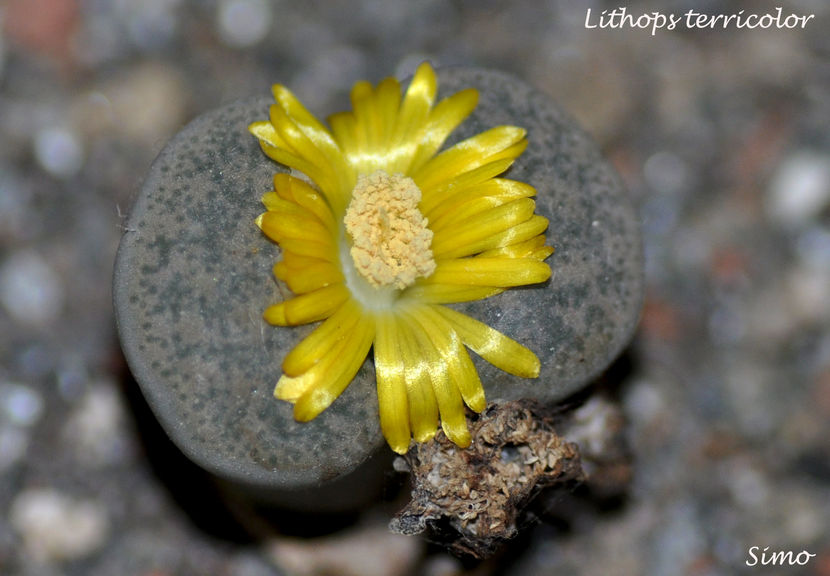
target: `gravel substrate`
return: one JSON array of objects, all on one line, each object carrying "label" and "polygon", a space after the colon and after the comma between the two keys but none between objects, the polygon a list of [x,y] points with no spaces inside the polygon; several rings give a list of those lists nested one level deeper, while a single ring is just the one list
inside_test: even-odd
[{"label": "gravel substrate", "polygon": [[[10,0],[0,5],[0,573],[6,575],[406,575],[647,574],[830,574],[830,63],[830,8],[825,2],[629,2],[626,13],[777,14],[815,15],[801,28],[677,27],[673,30],[585,28],[620,3],[538,1],[300,2],[249,0],[111,2],[70,0]],[[354,517],[256,514],[182,456],[162,434],[131,378],[115,335],[110,290],[114,257],[129,208],[155,155],[190,119],[235,100],[266,95],[272,82],[287,84],[320,117],[348,106],[348,89],[355,80],[409,75],[424,58],[440,66],[461,65],[504,69],[548,95],[583,125],[621,176],[640,214],[645,246],[646,302],[638,333],[605,382],[624,408],[634,465],[632,485],[623,497],[598,502],[580,494],[543,503],[536,522],[502,553],[483,563],[462,562],[420,539],[390,534],[385,527],[407,496],[392,471],[383,499]],[[760,566],[781,550],[806,566]]]}]

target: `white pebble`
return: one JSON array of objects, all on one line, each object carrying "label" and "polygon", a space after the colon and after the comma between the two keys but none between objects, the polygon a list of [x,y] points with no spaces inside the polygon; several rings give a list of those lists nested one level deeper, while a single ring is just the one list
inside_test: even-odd
[{"label": "white pebble", "polygon": [[79,459],[92,465],[103,465],[115,462],[124,456],[129,447],[125,424],[125,414],[121,401],[112,384],[97,384],[92,386],[67,421],[63,434],[63,438],[69,449],[73,450]]},{"label": "white pebble", "polygon": [[449,555],[431,555],[425,560],[422,572],[425,576],[457,576],[465,572],[459,560]]},{"label": "white pebble", "polygon": [[217,18],[220,37],[224,43],[230,46],[240,48],[253,46],[265,38],[270,28],[272,17],[270,5],[264,0],[224,0],[219,5]]},{"label": "white pebble", "polygon": [[43,410],[43,401],[40,394],[24,385],[11,383],[0,384],[0,409],[9,422],[18,426],[27,427],[36,423],[41,417]]},{"label": "white pebble", "polygon": [[770,183],[766,198],[767,213],[772,220],[784,226],[797,226],[817,217],[830,202],[830,156],[810,151],[800,151],[785,159],[778,167]]},{"label": "white pebble", "polygon": [[75,134],[63,128],[48,128],[40,131],[36,134],[34,142],[34,150],[37,161],[47,172],[59,178],[68,178],[77,174],[83,165],[84,159],[83,147]]},{"label": "white pebble", "polygon": [[745,509],[750,510],[757,510],[766,508],[770,497],[770,487],[763,473],[747,462],[735,460],[728,463],[728,471],[726,475],[727,485],[735,502]]},{"label": "white pebble", "polygon": [[384,576],[411,573],[422,552],[422,543],[417,539],[390,533],[385,526],[368,526],[364,528],[358,528],[332,536],[308,540],[285,538],[275,538],[266,546],[267,554],[274,563],[285,572],[297,576],[312,576],[318,574],[337,574],[343,576]]},{"label": "white pebble", "polygon": [[120,16],[125,22],[131,38],[137,46],[145,50],[153,50],[165,45],[175,36],[178,23],[176,15],[176,10],[179,0],[143,0],[139,2],[121,2],[118,7],[122,9]]},{"label": "white pebble", "polygon": [[127,141],[154,149],[173,135],[185,119],[187,94],[184,81],[179,71],[170,65],[154,61],[145,61],[127,68],[101,86],[90,114],[99,124],[99,128]]},{"label": "white pebble", "polygon": [[20,493],[12,503],[9,515],[10,523],[22,539],[25,549],[34,560],[41,562],[52,562],[78,559],[95,551],[104,543],[109,530],[109,522],[104,506],[92,501],[76,500],[52,489],[32,489]]},{"label": "white pebble", "polygon": [[656,384],[648,379],[642,379],[630,386],[624,400],[626,411],[635,421],[641,424],[648,425],[665,412],[667,403],[664,397],[664,391]]},{"label": "white pebble", "polygon": [[14,254],[7,259],[0,268],[0,300],[15,320],[25,325],[36,326],[44,326],[55,319],[60,312],[63,304],[63,291],[59,277],[37,252],[30,251],[22,251]]}]

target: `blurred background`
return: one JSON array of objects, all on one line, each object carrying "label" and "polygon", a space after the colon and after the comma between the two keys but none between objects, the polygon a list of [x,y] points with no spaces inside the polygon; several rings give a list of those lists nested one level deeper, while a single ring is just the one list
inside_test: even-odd
[{"label": "blurred background", "polygon": [[[821,0],[765,2],[470,0],[269,1],[265,0],[7,0],[0,2],[0,575],[295,575],[612,574],[830,574],[830,34],[830,4]],[[503,555],[484,563],[462,563],[419,539],[388,535],[385,525],[397,507],[388,501],[338,526],[316,528],[314,538],[282,530],[255,536],[239,527],[204,479],[163,440],[129,378],[115,334],[110,299],[111,266],[127,212],[152,160],[169,138],[194,116],[239,98],[268,94],[271,83],[285,83],[320,117],[344,107],[353,81],[409,75],[424,58],[439,66],[461,64],[498,68],[513,73],[548,94],[583,123],[621,174],[642,216],[648,292],[641,327],[626,357],[627,374],[618,391],[628,421],[635,475],[627,497],[612,507],[583,508],[564,521],[539,518]],[[585,29],[586,14],[623,5],[630,13],[699,11],[716,14],[783,12],[815,16],[804,29],[666,31]],[[747,567],[752,548],[815,553],[806,567]]]}]

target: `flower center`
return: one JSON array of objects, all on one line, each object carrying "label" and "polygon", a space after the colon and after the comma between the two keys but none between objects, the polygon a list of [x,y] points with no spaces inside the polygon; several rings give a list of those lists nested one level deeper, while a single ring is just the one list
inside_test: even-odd
[{"label": "flower center", "polygon": [[436,266],[430,246],[434,233],[427,227],[428,221],[418,208],[422,193],[412,179],[400,174],[388,174],[381,169],[368,175],[359,175],[344,220],[346,230],[352,242],[350,253],[355,268],[374,288],[391,287],[400,290],[412,285],[418,277],[430,276]]}]

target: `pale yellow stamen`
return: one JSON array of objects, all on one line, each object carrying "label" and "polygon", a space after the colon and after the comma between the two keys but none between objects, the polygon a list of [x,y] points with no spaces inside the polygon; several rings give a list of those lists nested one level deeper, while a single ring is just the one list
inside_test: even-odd
[{"label": "pale yellow stamen", "polygon": [[418,208],[422,193],[412,179],[399,174],[389,174],[380,170],[371,174],[359,175],[344,220],[346,230],[352,242],[350,253],[355,267],[372,286],[402,289],[413,284],[418,277],[426,277],[433,273],[436,266],[430,246],[434,234],[427,227],[428,221]]}]

